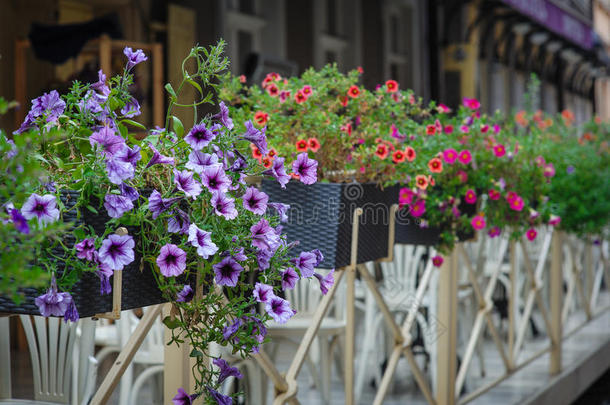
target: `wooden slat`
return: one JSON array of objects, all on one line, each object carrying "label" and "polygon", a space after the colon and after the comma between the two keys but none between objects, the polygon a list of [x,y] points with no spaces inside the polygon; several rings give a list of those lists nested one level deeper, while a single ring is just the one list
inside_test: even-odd
[{"label": "wooden slat", "polygon": [[9,399],[12,397],[11,376],[11,367],[10,337],[9,333],[10,329],[9,321],[9,317],[0,317],[0,362],[3,366],[0,369],[0,399]]}]

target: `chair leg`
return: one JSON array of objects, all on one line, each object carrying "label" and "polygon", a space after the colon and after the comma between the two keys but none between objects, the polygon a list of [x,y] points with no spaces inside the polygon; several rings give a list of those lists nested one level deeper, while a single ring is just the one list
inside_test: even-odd
[{"label": "chair leg", "polygon": [[131,390],[129,393],[129,400],[128,405],[134,405],[142,402],[137,401],[139,393],[145,381],[149,378],[153,376],[157,373],[162,373],[164,369],[164,365],[156,365],[158,366],[153,366],[146,369],[138,376],[134,382]]},{"label": "chair leg", "polygon": [[330,405],[330,395],[331,373],[331,364],[332,364],[329,341],[326,336],[322,336],[324,337],[319,337],[320,356],[321,378],[321,392],[323,401],[325,405]]}]

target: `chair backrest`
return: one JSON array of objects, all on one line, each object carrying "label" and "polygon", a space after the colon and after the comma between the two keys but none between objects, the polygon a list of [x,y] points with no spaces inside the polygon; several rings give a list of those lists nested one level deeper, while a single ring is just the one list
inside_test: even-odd
[{"label": "chair backrest", "polygon": [[[39,316],[19,315],[23,326],[28,344],[33,372],[34,394],[35,400],[64,404],[70,404],[70,398],[76,396],[80,399],[89,388],[86,384],[91,381],[87,376],[93,372],[89,366],[93,352],[93,344],[95,323],[89,319],[79,321],[82,330],[80,338],[77,334],[77,328],[75,323],[66,323],[60,318],[46,318]],[[78,351],[74,358],[76,340],[79,340]],[[77,383],[73,384],[73,376]]]},{"label": "chair backrest", "polygon": [[[313,276],[312,278],[300,280],[296,285],[294,289],[284,291],[287,300],[291,302],[291,307],[301,316],[314,313],[323,296],[319,287],[318,281]],[[339,318],[343,318],[343,309],[340,305],[343,300],[343,283],[336,292],[329,309],[328,314]],[[329,271],[318,269],[316,271],[325,276]]]},{"label": "chair backrest", "polygon": [[383,284],[385,288],[390,288],[394,290],[400,290],[402,293],[414,295],[417,285],[417,277],[423,263],[422,259],[427,249],[425,246],[417,245],[394,245],[394,260],[391,262],[382,262],[381,266],[383,274]]}]

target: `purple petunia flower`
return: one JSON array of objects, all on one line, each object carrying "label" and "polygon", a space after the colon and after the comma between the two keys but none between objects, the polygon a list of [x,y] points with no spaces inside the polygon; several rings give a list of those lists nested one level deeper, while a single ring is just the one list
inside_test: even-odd
[{"label": "purple petunia flower", "polygon": [[268,206],[276,210],[280,218],[281,223],[282,222],[286,222],[288,221],[288,217],[287,213],[290,208],[290,205],[282,203],[278,203],[272,202],[273,203],[268,203]]},{"label": "purple petunia flower", "polygon": [[104,207],[105,207],[107,211],[109,216],[113,218],[119,218],[126,212],[131,210],[134,206],[132,202],[129,198],[119,195],[108,193],[105,197]]},{"label": "purple petunia flower", "polygon": [[277,296],[272,296],[266,303],[265,309],[268,314],[278,323],[282,324],[287,322],[296,312],[291,308],[289,302]]},{"label": "purple petunia flower", "polygon": [[265,270],[269,268],[270,266],[270,261],[273,256],[274,252],[273,252],[269,250],[259,250],[257,253],[257,261],[259,268],[260,271]]},{"label": "purple petunia flower", "polygon": [[243,207],[248,210],[258,215],[263,215],[267,208],[267,203],[269,198],[267,194],[261,191],[254,187],[249,187],[246,191],[242,198],[243,202]]},{"label": "purple petunia flower", "polygon": [[264,303],[268,302],[271,298],[275,296],[273,292],[273,287],[263,283],[257,282],[253,291],[253,295],[255,299],[259,302]]},{"label": "purple petunia flower", "polygon": [[174,168],[174,183],[179,190],[185,193],[186,197],[191,197],[194,199],[200,194],[202,189],[200,184],[195,181],[193,177],[194,173],[187,170],[179,171]]},{"label": "purple petunia flower", "polygon": [[232,324],[223,328],[223,336],[224,340],[229,340],[239,329],[242,326],[243,322],[241,318],[237,318]]},{"label": "purple petunia flower", "polygon": [[177,276],[183,273],[186,268],[186,252],[173,244],[166,244],[161,249],[156,261],[162,275],[166,277]]},{"label": "purple petunia flower", "polygon": [[242,156],[238,156],[233,162],[231,165],[228,170],[234,172],[238,172],[243,170],[247,168],[248,166],[247,162]]},{"label": "purple petunia flower", "polygon": [[296,283],[299,279],[300,278],[298,274],[292,267],[289,267],[281,271],[281,278],[282,276],[281,283],[282,289],[286,290],[287,289],[292,289],[295,287]]},{"label": "purple petunia flower", "polygon": [[245,252],[245,249],[242,247],[240,247],[236,249],[232,255],[235,260],[239,261],[243,261],[247,260],[247,257],[244,252]]},{"label": "purple petunia flower", "polygon": [[224,171],[220,163],[212,166],[208,166],[204,168],[200,175],[202,183],[211,193],[226,193],[231,185],[231,181]]},{"label": "purple petunia flower", "polygon": [[106,76],[103,72],[101,68],[98,72],[98,82],[93,83],[91,86],[92,88],[100,93],[105,96],[109,96],[110,90],[106,84]]},{"label": "purple petunia flower", "polygon": [[324,257],[322,253],[319,249],[315,249],[311,251],[316,257],[316,262],[314,266],[314,267],[318,267],[322,262],[324,259]]},{"label": "purple petunia flower", "polygon": [[223,193],[214,193],[210,201],[211,205],[214,207],[216,215],[223,216],[227,219],[231,220],[237,218],[238,212],[235,207],[234,200]]},{"label": "purple petunia flower", "polygon": [[136,65],[148,59],[147,57],[141,49],[138,49],[134,52],[131,47],[125,47],[123,52],[126,57],[128,58],[127,67],[128,70],[132,68]]},{"label": "purple petunia flower", "polygon": [[208,129],[202,122],[193,126],[189,133],[184,137],[184,141],[190,145],[194,150],[200,150],[208,145],[212,141],[216,138],[217,132],[221,127],[217,124]]},{"label": "purple petunia flower", "polygon": [[265,128],[261,130],[256,129],[250,120],[249,120],[244,123],[246,128],[246,132],[242,135],[244,139],[248,140],[256,146],[263,156],[268,154],[266,137],[265,132]]},{"label": "purple petunia flower", "polygon": [[176,233],[187,234],[190,224],[190,219],[188,215],[185,211],[179,209],[175,211],[174,215],[168,218],[168,224],[167,228],[168,232],[172,233]]},{"label": "purple petunia flower", "polygon": [[194,291],[190,285],[186,284],[187,285],[184,285],[182,290],[177,294],[177,297],[176,301],[179,302],[189,302],[193,299],[194,295]]},{"label": "purple petunia flower", "polygon": [[207,259],[218,251],[217,245],[212,242],[211,236],[211,232],[207,232],[198,228],[196,224],[191,224],[188,231],[188,242],[193,246],[197,248],[197,254],[201,256],[203,259]]},{"label": "purple petunia flower", "polygon": [[262,218],[258,223],[254,225],[250,228],[252,240],[252,245],[262,250],[269,250],[274,252],[280,245],[280,238],[275,229],[273,229],[265,218]]},{"label": "purple petunia flower", "polygon": [[571,165],[566,168],[567,175],[568,174],[572,174],[575,170],[574,166]]},{"label": "purple petunia flower", "polygon": [[103,241],[98,253],[98,255],[100,262],[106,265],[113,270],[122,270],[126,264],[127,265],[134,261],[134,249],[135,243],[133,239],[130,235],[121,235],[111,234]]},{"label": "purple petunia flower", "polygon": [[192,150],[189,155],[189,161],[186,163],[185,167],[199,174],[203,171],[205,167],[216,165],[218,164],[218,156],[215,154],[209,154],[196,150]]},{"label": "purple petunia flower", "polygon": [[298,175],[301,182],[308,185],[316,183],[317,179],[317,170],[318,162],[315,160],[309,158],[306,152],[302,152],[297,156],[297,160],[293,162],[292,168],[294,173]]},{"label": "purple petunia flower", "polygon": [[[109,279],[113,274],[113,270],[106,265],[102,263],[98,263],[98,269],[96,273],[100,279],[100,295],[106,295],[112,293],[112,288]],[[98,261],[97,256],[97,252],[94,252],[94,260]]]},{"label": "purple petunia flower", "polygon": [[238,369],[229,365],[226,361],[221,358],[213,359],[213,364],[218,367],[220,372],[217,380],[217,384],[221,384],[226,378],[231,376],[239,379],[243,378],[243,376]]},{"label": "purple petunia flower", "polygon": [[292,260],[301,273],[301,277],[308,278],[314,275],[314,269],[317,262],[317,258],[314,252],[301,252],[298,258],[292,259]]},{"label": "purple petunia flower", "polygon": [[75,245],[77,258],[84,259],[91,261],[97,258],[97,253],[95,249],[94,238],[86,238],[80,242]]},{"label": "purple petunia flower", "polygon": [[59,94],[55,89],[49,93],[45,93],[41,96],[33,100],[32,101],[32,108],[28,113],[24,122],[17,132],[20,133],[34,126],[34,119],[46,114],[46,121],[49,123],[56,122],[58,117],[64,112],[66,103],[61,98]]},{"label": "purple petunia flower", "polygon": [[232,398],[229,396],[224,395],[220,393],[212,388],[208,386],[206,388],[211,398],[216,401],[217,405],[232,405],[233,403]]},{"label": "purple petunia flower", "polygon": [[58,292],[55,278],[52,276],[51,285],[45,294],[39,296],[35,299],[35,303],[39,309],[41,315],[45,317],[54,316],[64,316],[68,308],[72,301],[72,296],[66,292]]},{"label": "purple petunia flower", "polygon": [[138,191],[134,188],[130,186],[123,182],[120,186],[121,196],[125,197],[132,201],[136,201],[139,197],[139,195]]},{"label": "purple petunia flower", "polygon": [[113,155],[118,160],[127,163],[129,163],[135,167],[140,159],[141,159],[140,146],[134,144],[133,148],[130,148],[125,144],[123,148],[122,148]]},{"label": "purple petunia flower", "polygon": [[49,194],[41,196],[33,192],[21,208],[21,213],[24,218],[28,220],[33,218],[37,218],[39,224],[42,225],[53,222],[59,219],[60,212],[59,211],[56,204],[56,196]]},{"label": "purple petunia flower", "polygon": [[120,111],[123,116],[130,118],[137,116],[141,114],[139,102],[136,99],[132,97],[130,101],[126,103],[124,107]]},{"label": "purple petunia flower", "polygon": [[263,174],[272,175],[278,182],[283,189],[285,186],[290,180],[290,176],[286,173],[284,165],[285,158],[281,157],[276,157],[273,161],[271,168],[264,171]]},{"label": "purple petunia flower", "polygon": [[228,130],[232,130],[234,126],[232,119],[229,116],[229,110],[226,106],[222,100],[219,104],[220,112],[213,116],[213,118],[218,119],[219,119],[223,126],[225,126]]},{"label": "purple petunia flower", "polygon": [[168,157],[161,154],[153,145],[149,143],[149,147],[153,152],[153,156],[149,161],[146,167],[147,168],[148,168],[156,164],[167,164],[174,165],[174,158],[172,157]]},{"label": "purple petunia flower", "polygon": [[157,190],[153,190],[149,198],[148,208],[153,214],[153,219],[155,219],[162,213],[169,209],[175,202],[179,201],[183,197],[176,197],[165,199],[163,199],[161,195]]},{"label": "purple petunia flower", "polygon": [[108,157],[106,161],[106,171],[110,182],[116,185],[120,185],[126,180],[130,179],[134,177],[135,171],[134,166],[130,163],[121,161],[112,157]]},{"label": "purple petunia flower", "polygon": [[25,234],[29,234],[30,230],[28,223],[25,217],[21,213],[18,209],[11,208],[7,211],[9,211],[11,221],[19,232]]},{"label": "purple petunia flower", "polygon": [[79,319],[79,314],[74,301],[71,297],[71,301],[68,305],[68,307],[64,315],[64,322],[70,321],[73,322],[77,322]]},{"label": "purple petunia flower", "polygon": [[178,392],[177,395],[172,398],[173,405],[192,405],[194,400],[200,395],[198,394],[188,395],[182,388],[178,388]]},{"label": "purple petunia flower", "polygon": [[332,269],[326,276],[322,276],[322,275],[318,273],[314,273],[314,277],[319,281],[320,285],[320,289],[323,295],[326,295],[330,288],[333,286],[334,282],[334,278],[333,273],[334,273],[334,269]]},{"label": "purple petunia flower", "polygon": [[118,152],[126,146],[125,141],[121,136],[115,134],[114,130],[108,126],[103,126],[100,130],[93,133],[89,138],[90,143],[93,148],[95,144],[99,145],[104,153],[111,156]]},{"label": "purple petunia flower", "polygon": [[241,265],[230,256],[228,256],[221,260],[220,262],[216,263],[213,267],[215,274],[215,280],[218,285],[222,285],[231,287],[235,287],[239,278],[240,273],[245,269]]}]

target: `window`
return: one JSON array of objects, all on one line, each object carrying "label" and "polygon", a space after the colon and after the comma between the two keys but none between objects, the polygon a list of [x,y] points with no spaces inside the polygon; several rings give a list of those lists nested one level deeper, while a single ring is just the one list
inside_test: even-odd
[{"label": "window", "polygon": [[416,92],[423,93],[423,88],[415,88],[415,84],[421,85],[422,81],[415,79],[420,76],[421,52],[420,27],[421,21],[417,16],[419,12],[420,2],[412,0],[389,0],[384,3],[383,9],[384,55],[384,79],[393,79],[398,81],[401,88],[413,88]]},{"label": "window", "polygon": [[231,61],[231,69],[234,74],[241,74],[245,73],[245,67],[249,57],[253,53],[260,53],[262,50],[262,32],[266,24],[265,19],[256,14],[260,0],[231,0],[224,3],[225,7],[223,11],[226,16],[226,22],[223,36],[226,40],[227,44],[227,53]]}]

